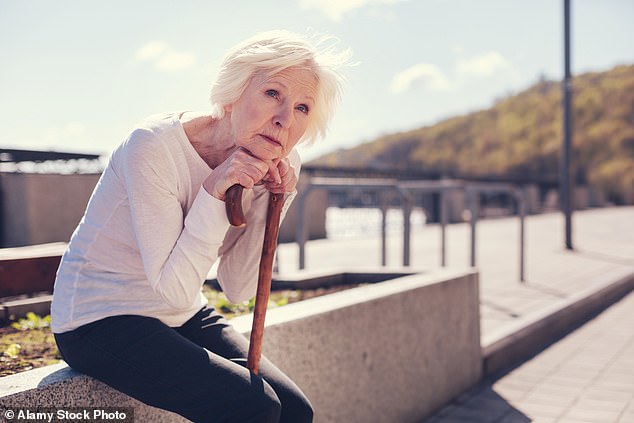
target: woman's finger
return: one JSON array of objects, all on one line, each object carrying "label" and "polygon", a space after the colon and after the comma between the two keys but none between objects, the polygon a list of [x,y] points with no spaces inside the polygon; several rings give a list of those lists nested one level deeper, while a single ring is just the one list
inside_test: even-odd
[{"label": "woman's finger", "polygon": [[[257,164],[259,169],[263,170],[263,175],[259,176],[255,182],[258,183],[261,179],[274,181],[281,184],[281,177],[278,168],[279,159],[267,160],[261,159],[254,155],[248,150],[240,146],[236,152],[236,158],[244,160],[245,164],[248,163]],[[265,168],[261,165],[267,166]]]},{"label": "woman's finger", "polygon": [[214,197],[224,200],[226,190],[234,184],[239,184],[248,189],[252,188],[255,184],[266,183],[282,185],[283,183],[278,167],[280,160],[262,160],[254,156],[247,150],[243,148],[238,148],[232,154],[229,159],[224,161],[221,165],[214,169],[204,183],[205,189]]},{"label": "woman's finger", "polygon": [[293,192],[296,188],[297,182],[297,177],[293,168],[289,165],[279,165],[282,169],[281,172],[283,173],[281,182],[279,183],[272,181],[264,179],[263,181],[266,187],[270,192],[279,193]]},{"label": "woman's finger", "polygon": [[272,178],[272,180],[280,184],[282,183],[282,176],[278,167],[278,166],[281,161],[279,159],[275,159],[277,160],[266,161],[269,167],[268,175]]},{"label": "woman's finger", "polygon": [[280,160],[278,164],[278,169],[279,173],[282,178],[288,174],[291,168],[289,161],[286,157],[285,159]]}]

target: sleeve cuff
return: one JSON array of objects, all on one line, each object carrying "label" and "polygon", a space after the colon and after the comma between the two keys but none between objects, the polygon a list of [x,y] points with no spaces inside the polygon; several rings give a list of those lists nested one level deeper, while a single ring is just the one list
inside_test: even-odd
[{"label": "sleeve cuff", "polygon": [[221,243],[230,224],[226,215],[225,203],[217,199],[211,195],[201,186],[189,212],[185,219],[185,227],[194,235],[212,244]]}]

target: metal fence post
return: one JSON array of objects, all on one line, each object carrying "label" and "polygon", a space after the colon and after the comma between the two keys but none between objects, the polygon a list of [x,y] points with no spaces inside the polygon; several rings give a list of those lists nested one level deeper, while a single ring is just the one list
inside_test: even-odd
[{"label": "metal fence post", "polygon": [[411,228],[411,224],[410,220],[411,214],[411,203],[407,199],[403,207],[403,223],[404,221],[403,230],[403,266],[410,266],[410,248]]},{"label": "metal fence post", "polygon": [[306,233],[305,208],[305,200],[308,193],[311,189],[310,183],[309,181],[307,188],[298,195],[297,202],[297,215],[296,238],[298,243],[299,253],[299,261],[298,265],[300,270],[305,269],[305,247],[307,235]]},{"label": "metal fence post", "polygon": [[402,202],[403,220],[403,266],[406,267],[410,265],[410,248],[411,226],[410,218],[411,214],[411,206],[412,202],[411,197],[408,191],[400,187],[399,188],[403,203]]},{"label": "metal fence post", "polygon": [[520,187],[516,193],[516,197],[518,204],[520,223],[520,231],[519,235],[520,251],[520,281],[525,283],[525,226],[526,204],[526,197],[525,199],[526,192],[524,187]]},{"label": "metal fence post", "polygon": [[382,218],[381,223],[381,264],[384,268],[387,264],[387,216],[388,208],[386,202],[385,196],[381,194],[381,214]]},{"label": "metal fence post", "polygon": [[475,267],[476,265],[476,225],[478,216],[479,206],[479,192],[474,188],[468,189],[469,191],[470,213],[470,225],[471,229],[470,234],[470,266]]},{"label": "metal fence post", "polygon": [[440,189],[440,197],[441,237],[441,267],[446,267],[446,227],[448,218],[447,213],[447,197],[445,189]]}]

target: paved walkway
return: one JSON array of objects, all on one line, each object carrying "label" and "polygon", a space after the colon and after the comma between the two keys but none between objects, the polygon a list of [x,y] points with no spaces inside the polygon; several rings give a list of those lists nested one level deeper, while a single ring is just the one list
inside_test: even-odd
[{"label": "paved walkway", "polygon": [[[477,264],[480,274],[481,320],[481,335],[483,340],[492,338],[510,324],[568,299],[576,293],[596,286],[607,276],[634,273],[634,207],[617,207],[574,212],[573,217],[573,252],[563,249],[564,225],[563,216],[559,213],[530,216],[526,218],[526,282],[519,282],[519,219],[505,218],[479,221],[477,228]],[[369,268],[380,264],[380,236],[351,239],[309,241],[306,247],[306,270]],[[436,224],[413,228],[411,239],[411,269],[431,269],[440,265],[440,229]],[[453,224],[447,228],[447,265],[451,267],[465,267],[469,265],[469,253],[470,227],[466,224]],[[281,244],[278,251],[278,263],[280,274],[298,270],[298,249],[296,244]],[[397,267],[402,265],[402,235],[393,233],[388,239],[388,267]]]},{"label": "paved walkway", "polygon": [[551,423],[634,423],[634,296],[633,292],[575,331],[499,379],[485,382],[463,395],[456,401],[425,421],[425,423]]}]

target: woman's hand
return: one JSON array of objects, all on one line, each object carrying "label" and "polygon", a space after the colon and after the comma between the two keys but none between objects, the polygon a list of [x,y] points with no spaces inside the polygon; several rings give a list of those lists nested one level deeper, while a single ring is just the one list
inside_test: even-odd
[{"label": "woman's hand", "polygon": [[[248,189],[261,182],[265,184],[268,190],[268,184],[277,189],[291,183],[290,175],[287,175],[285,179],[281,174],[279,169],[284,169],[286,175],[289,171],[290,166],[279,165],[286,159],[278,161],[259,159],[243,148],[237,148],[226,160],[213,170],[203,183],[203,186],[208,193],[218,199],[224,201],[226,190],[237,183]],[[262,180],[266,177],[266,181]]]},{"label": "woman's hand", "polygon": [[295,170],[293,169],[287,157],[278,161],[277,162],[277,171],[281,179],[279,183],[270,171],[262,180],[262,182],[269,192],[278,193],[282,194],[294,191],[298,182]]}]

